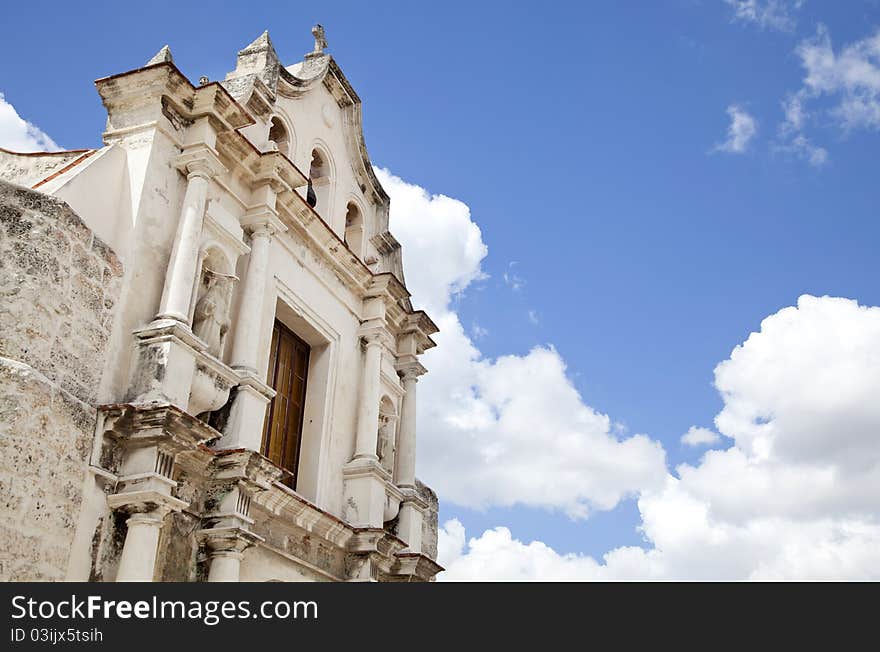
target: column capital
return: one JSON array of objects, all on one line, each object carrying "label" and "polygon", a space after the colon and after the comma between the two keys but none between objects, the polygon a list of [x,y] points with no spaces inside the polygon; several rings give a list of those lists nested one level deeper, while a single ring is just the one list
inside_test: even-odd
[{"label": "column capital", "polygon": [[252,237],[257,237],[262,236],[271,237],[277,234],[286,232],[288,228],[280,219],[277,212],[268,206],[264,205],[249,208],[247,212],[240,220],[241,227],[250,233]]},{"label": "column capital", "polygon": [[125,492],[111,495],[107,497],[107,504],[111,510],[119,510],[148,519],[157,519],[161,521],[168,513],[181,511],[189,505],[187,502],[154,490]]},{"label": "column capital", "polygon": [[359,335],[367,347],[382,345],[390,349],[394,342],[393,337],[383,326],[371,326],[360,330]]},{"label": "column capital", "polygon": [[403,382],[412,381],[417,382],[419,377],[427,373],[427,369],[419,362],[416,360],[414,361],[398,362],[395,366],[396,371]]},{"label": "column capital", "polygon": [[196,534],[204,541],[212,556],[219,555],[240,555],[248,548],[264,540],[264,538],[244,528],[236,527],[219,527],[201,530]]},{"label": "column capital", "polygon": [[194,177],[209,179],[226,171],[219,158],[217,152],[206,144],[202,144],[184,150],[175,160],[175,167],[190,179]]}]

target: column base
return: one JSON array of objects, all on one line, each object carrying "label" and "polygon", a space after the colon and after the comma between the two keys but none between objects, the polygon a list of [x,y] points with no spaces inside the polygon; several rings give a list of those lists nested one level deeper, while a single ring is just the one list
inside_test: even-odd
[{"label": "column base", "polygon": [[381,528],[385,522],[386,504],[386,486],[390,480],[390,474],[379,465],[378,461],[365,458],[351,460],[343,469],[344,494],[343,517],[345,521],[355,527]]},{"label": "column base", "polygon": [[407,488],[403,489],[404,497],[400,506],[397,530],[397,536],[407,543],[406,553],[422,553],[422,531],[424,516],[428,506],[414,490]]},{"label": "column base", "polygon": [[161,403],[168,402],[185,411],[188,409],[195,366],[196,351],[204,349],[205,344],[191,332],[188,326],[178,321],[169,319],[159,319],[134,333],[137,340],[137,359],[126,402],[133,403]]},{"label": "column base", "polygon": [[158,319],[134,333],[137,340],[137,360],[126,403],[170,403],[193,415],[218,409],[224,405],[228,398],[230,388],[238,382],[239,375],[219,360],[206,352],[206,344],[192,332],[186,324],[172,319]]},{"label": "column base", "polygon": [[222,449],[244,449],[260,452],[262,448],[262,441],[264,422],[267,407],[275,393],[272,389],[249,374],[242,378],[237,390],[221,439],[215,444],[215,448]]}]

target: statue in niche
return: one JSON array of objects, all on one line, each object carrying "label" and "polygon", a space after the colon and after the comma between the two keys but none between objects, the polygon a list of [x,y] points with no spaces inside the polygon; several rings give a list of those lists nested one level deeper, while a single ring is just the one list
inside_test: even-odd
[{"label": "statue in niche", "polygon": [[232,282],[237,277],[213,271],[204,266],[200,283],[200,292],[193,316],[193,333],[206,343],[210,354],[219,357],[224,339],[230,323],[228,315],[232,288]]},{"label": "statue in niche", "polygon": [[379,421],[377,452],[380,464],[388,473],[393,473],[394,457],[394,430],[392,417],[384,414],[380,414]]}]

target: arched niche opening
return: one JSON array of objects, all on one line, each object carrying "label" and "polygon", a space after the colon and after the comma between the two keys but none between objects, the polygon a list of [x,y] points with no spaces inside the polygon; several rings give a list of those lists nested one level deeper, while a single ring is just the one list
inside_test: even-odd
[{"label": "arched niche opening", "polygon": [[288,131],[281,119],[276,116],[272,118],[270,125],[268,139],[271,147],[274,143],[275,148],[286,156],[290,155],[290,136]]},{"label": "arched niche opening", "polygon": [[331,169],[327,155],[316,147],[312,152],[309,171],[309,181],[307,191],[307,202],[321,215],[329,222],[330,214]]},{"label": "arched niche opening", "polygon": [[364,224],[363,216],[357,205],[353,202],[349,202],[347,206],[345,221],[344,242],[348,247],[358,258],[363,259],[363,254]]}]

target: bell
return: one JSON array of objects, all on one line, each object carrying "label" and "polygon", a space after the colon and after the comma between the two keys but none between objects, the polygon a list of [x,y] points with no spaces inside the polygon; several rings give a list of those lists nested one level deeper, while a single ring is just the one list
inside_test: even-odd
[{"label": "bell", "polygon": [[307,193],[306,200],[309,205],[313,208],[317,205],[317,197],[313,187],[311,179],[309,179],[307,189]]}]

